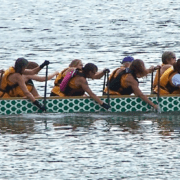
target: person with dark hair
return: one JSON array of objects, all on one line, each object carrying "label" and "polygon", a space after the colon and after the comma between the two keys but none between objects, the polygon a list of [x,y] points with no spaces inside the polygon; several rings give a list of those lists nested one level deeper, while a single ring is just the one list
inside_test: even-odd
[{"label": "person with dark hair", "polygon": [[[27,88],[32,95],[37,98],[37,97],[41,97],[40,96],[37,90],[34,85],[33,80],[35,80],[41,82],[45,81],[46,79],[46,77],[45,76],[41,77],[37,75],[22,75],[26,84]],[[20,87],[21,86],[17,86],[14,91],[16,92],[16,97],[23,97],[25,96],[24,93]],[[26,69],[33,69],[38,67],[39,65],[35,62],[33,62],[29,61],[27,66]],[[48,75],[47,80],[53,79],[52,78],[56,75],[58,75],[58,72],[57,71],[52,74]]]},{"label": "person with dark hair", "polygon": [[[149,70],[145,68],[144,62],[143,61],[139,59],[135,59],[131,64],[129,68],[125,68],[124,70],[120,68],[112,72],[112,73],[109,79],[109,94],[114,95],[129,95],[133,93],[147,103],[153,107],[153,108],[158,109],[158,106],[156,105],[147,98],[147,96],[145,96],[139,88],[138,78],[141,78],[145,76],[149,73]],[[105,93],[107,93],[107,87],[105,90]]]},{"label": "person with dark hair", "polygon": [[[27,88],[23,75],[28,76],[29,76],[29,79],[33,79],[35,80],[39,79],[40,80],[44,80],[44,76],[42,79],[40,76],[40,79],[35,76],[43,67],[48,65],[49,63],[49,61],[45,61],[39,66],[33,69],[26,69],[28,64],[28,61],[24,58],[18,58],[15,63],[15,67],[11,67],[4,72],[1,80],[0,89],[0,97],[4,98],[9,97],[17,97],[16,90],[17,87],[19,86],[23,92],[26,97],[33,102],[34,106],[35,105],[43,111],[45,110],[45,107],[42,106],[29,91]],[[56,74],[52,75],[55,76]],[[49,78],[51,78],[50,76]]]},{"label": "person with dark hair", "polygon": [[[169,67],[162,75],[160,79],[160,95],[165,94],[180,94],[180,59],[178,59],[177,62],[174,63],[173,66]],[[156,89],[155,92],[156,93],[157,93]]]},{"label": "person with dark hair", "polygon": [[[65,90],[67,85],[72,77],[76,74],[76,70],[78,70],[78,72],[81,72],[83,67],[82,61],[78,59],[74,59],[69,65],[69,67],[64,69],[64,70],[60,72],[56,78],[55,82],[54,83],[54,87],[52,88],[50,96],[58,96],[62,97],[67,96],[64,93]],[[95,73],[97,74],[94,75],[94,79],[99,79],[103,76],[104,76],[106,72],[109,72],[109,69],[104,68],[106,69],[103,70]]]},{"label": "person with dark hair", "polygon": [[88,63],[83,67],[81,71],[77,71],[77,73],[69,82],[64,92],[63,93],[63,97],[66,96],[81,96],[85,95],[85,92],[89,94],[89,96],[93,99],[104,108],[107,109],[111,108],[110,107],[109,105],[105,103],[91,91],[90,87],[89,87],[86,79],[89,78],[94,79],[96,72],[97,74],[98,69],[96,65],[92,63]]},{"label": "person with dark hair", "polygon": [[[40,97],[39,93],[38,92],[35,87],[32,79],[29,79],[27,75],[23,75],[24,80],[26,84],[27,88],[31,94],[35,97]],[[23,92],[20,87],[21,86],[17,86],[15,89],[16,95],[16,97],[23,97],[25,96]],[[36,62],[34,62],[28,61],[28,63],[26,69],[33,69],[39,66]]]},{"label": "person with dark hair", "polygon": [[[162,55],[162,65],[160,65],[160,78],[162,75],[168,68],[173,66],[173,65],[176,61],[176,56],[174,52],[170,51],[165,51]],[[156,93],[157,90],[158,78],[158,73],[156,73],[153,83],[153,89]]]}]

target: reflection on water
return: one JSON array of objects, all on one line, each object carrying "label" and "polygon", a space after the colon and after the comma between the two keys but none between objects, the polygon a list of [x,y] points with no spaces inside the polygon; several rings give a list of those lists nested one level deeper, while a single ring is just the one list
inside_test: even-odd
[{"label": "reflection on water", "polygon": [[34,121],[33,119],[25,120],[21,117],[20,119],[15,118],[15,119],[11,117],[12,118],[0,118],[0,134],[10,133],[13,134],[21,134],[25,133],[29,134],[34,133]]},{"label": "reflection on water", "polygon": [[36,114],[25,117],[25,115],[11,116],[6,116],[8,117],[2,116],[0,118],[0,133],[3,134],[9,133],[14,134],[22,134],[24,133],[29,134],[33,134],[37,133],[35,127],[37,123],[36,121],[40,122],[40,124],[44,126],[45,129],[48,129],[49,123],[53,122],[52,123],[55,131],[71,129],[72,131],[76,131],[80,127],[87,130],[91,130],[99,128],[102,130],[105,128],[104,131],[110,131],[118,128],[119,131],[126,132],[126,131],[133,134],[143,133],[144,127],[147,126],[152,126],[157,129],[158,129],[158,133],[166,136],[170,135],[174,132],[177,133],[180,129],[180,116],[178,112],[172,113],[174,114],[168,113],[157,114],[155,113],[146,113],[142,114],[141,112],[129,113],[113,113],[115,114],[109,113],[104,112],[102,113],[94,113],[89,114],[85,113],[67,114]]},{"label": "reflection on water", "polygon": [[151,179],[164,179],[165,176],[168,180],[173,175],[174,178],[179,177],[180,160],[179,139],[180,128],[179,113],[174,114],[138,113],[133,114],[121,113],[62,114],[56,114],[34,114],[27,116],[23,115],[15,116],[0,117],[0,152],[2,155],[0,159],[2,163],[0,165],[1,173],[0,177],[10,179],[21,179],[29,177],[35,179],[109,179],[117,178],[126,179]]}]

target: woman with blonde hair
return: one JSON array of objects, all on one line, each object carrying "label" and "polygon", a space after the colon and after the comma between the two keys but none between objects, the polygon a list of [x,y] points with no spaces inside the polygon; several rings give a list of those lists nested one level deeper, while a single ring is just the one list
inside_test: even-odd
[{"label": "woman with blonde hair", "polygon": [[66,75],[67,72],[71,72],[71,71],[76,69],[76,68],[80,70],[82,70],[83,66],[82,61],[78,59],[75,59],[70,63],[68,68],[66,68],[59,73],[56,78],[54,82],[54,87],[52,88],[50,96],[59,96],[63,97],[64,96],[63,92],[60,91],[60,85]]}]

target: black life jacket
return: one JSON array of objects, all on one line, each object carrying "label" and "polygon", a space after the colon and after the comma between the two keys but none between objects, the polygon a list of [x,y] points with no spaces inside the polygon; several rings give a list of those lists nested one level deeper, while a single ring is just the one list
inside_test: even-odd
[{"label": "black life jacket", "polygon": [[138,80],[135,74],[128,68],[125,69],[118,74],[116,78],[112,78],[109,83],[109,89],[115,91],[119,92],[121,95],[129,95],[133,93],[133,89],[130,87],[132,86],[130,86],[126,88],[122,88],[121,85],[121,81],[122,75],[127,74],[131,74],[138,83]]}]

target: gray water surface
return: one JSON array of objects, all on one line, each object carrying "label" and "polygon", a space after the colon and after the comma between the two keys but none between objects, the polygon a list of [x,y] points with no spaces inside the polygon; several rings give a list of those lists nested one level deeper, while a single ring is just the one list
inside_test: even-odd
[{"label": "gray water surface", "polygon": [[142,113],[130,114],[123,114],[97,113],[95,114],[37,114],[26,116],[25,115],[4,117],[0,117],[0,151],[1,155],[0,159],[1,179],[93,179],[179,179],[180,155],[179,145],[180,141],[180,114],[164,114],[158,115],[154,113],[140,114]]}]

